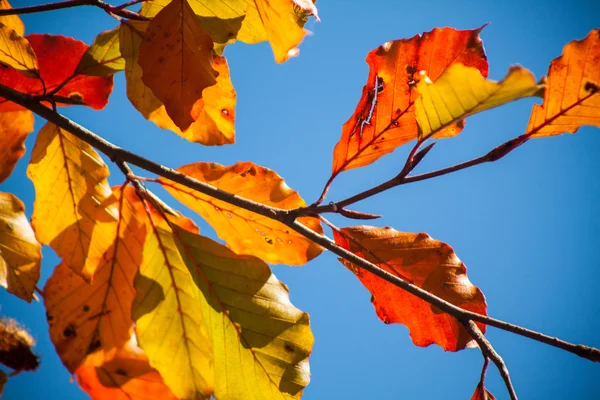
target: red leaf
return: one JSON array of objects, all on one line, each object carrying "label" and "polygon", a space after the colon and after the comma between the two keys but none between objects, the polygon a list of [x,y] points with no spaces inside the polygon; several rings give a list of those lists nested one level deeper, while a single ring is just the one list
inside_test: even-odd
[{"label": "red leaf", "polygon": [[[81,103],[96,109],[101,109],[106,105],[113,86],[112,76],[104,77],[87,76],[74,73],[79,62],[88,47],[85,43],[63,36],[33,34],[26,37],[31,45],[38,58],[41,79],[25,77],[17,71],[8,67],[0,66],[0,84],[10,87],[20,92],[36,96],[44,94],[44,83],[48,94],[64,83],[55,95],[68,98],[74,103]],[[0,112],[23,110],[21,106],[0,98]]]}]

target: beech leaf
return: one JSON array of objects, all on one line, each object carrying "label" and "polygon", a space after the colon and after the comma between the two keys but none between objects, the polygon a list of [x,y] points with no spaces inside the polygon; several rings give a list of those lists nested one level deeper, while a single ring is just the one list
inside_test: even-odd
[{"label": "beech leaf", "polygon": [[24,38],[16,31],[0,22],[0,63],[16,70],[29,77],[36,78],[39,73],[38,63],[35,53],[28,41]]},{"label": "beech leaf", "polygon": [[108,228],[119,217],[115,205],[105,202],[111,195],[111,190],[106,179],[109,174],[108,168],[94,149],[88,144],[53,124],[48,123],[38,132],[27,173],[34,185],[36,194],[32,219],[32,225],[41,244],[50,245],[67,266],[86,280],[90,282],[106,251],[112,244],[114,237]]},{"label": "beech leaf", "polygon": [[419,125],[419,140],[423,140],[447,126],[479,112],[511,102],[524,97],[533,96],[543,90],[543,86],[537,84],[533,75],[527,69],[517,66],[511,68],[505,78],[498,82],[485,79],[477,68],[467,67],[460,63],[456,63],[447,68],[441,76],[433,82],[423,70],[417,88],[420,94],[415,103],[416,118]]},{"label": "beech leaf", "polygon": [[187,129],[194,121],[191,115],[193,105],[201,98],[204,89],[215,84],[217,72],[212,68],[212,55],[213,43],[211,37],[204,29],[186,0],[173,0],[155,16],[148,25],[141,44],[138,62],[143,71],[142,79],[144,83],[164,105],[168,115],[181,130]]},{"label": "beech leaf", "polygon": [[[15,30],[20,36],[24,36],[24,25],[19,16],[15,14],[15,15],[0,16],[0,23]],[[13,9],[8,0],[0,0],[0,10]]]},{"label": "beech leaf", "polygon": [[[254,255],[269,263],[278,264],[301,265],[320,255],[322,248],[280,222],[226,203],[163,178],[158,181],[177,199],[200,215],[213,227],[220,238],[226,241],[228,246],[236,253]],[[285,183],[283,179],[273,171],[249,162],[240,162],[231,166],[224,166],[219,164],[199,162],[178,168],[179,172],[214,186],[228,192],[266,205],[284,209],[291,209],[307,205],[303,199]],[[298,221],[319,234],[323,232],[319,220],[312,217],[300,217]]]},{"label": "beech leaf", "polygon": [[120,34],[120,27],[118,26],[111,30],[100,33],[95,39],[93,43],[83,55],[76,68],[75,72],[90,76],[108,76],[125,69],[125,61],[121,54],[119,38]]},{"label": "beech leaf", "polygon": [[552,136],[564,133],[575,133],[582,125],[589,125],[600,127],[600,29],[593,29],[585,39],[572,42],[565,46],[562,56],[553,60],[549,69],[546,89],[542,105],[534,105],[527,130],[534,137]]},{"label": "beech leaf", "polygon": [[36,343],[29,333],[13,319],[1,318],[0,321],[0,363],[16,371],[35,371],[39,366],[39,358],[33,353],[32,348]]},{"label": "beech leaf", "polygon": [[27,135],[33,131],[34,125],[34,117],[32,111],[27,111],[6,112],[0,113],[0,136],[2,143],[0,150],[0,183],[7,179],[12,172],[18,160],[24,155],[26,150],[24,145]]},{"label": "beech leaf", "polygon": [[12,194],[0,192],[0,285],[7,289],[11,293],[28,302],[32,300],[35,287],[40,277],[41,247],[24,213],[24,204]]},{"label": "beech leaf", "polygon": [[[341,233],[334,231],[334,237],[337,244],[359,256],[435,295],[451,303],[464,309],[486,315],[486,305],[483,293],[471,283],[466,275],[466,267],[458,258],[451,247],[422,233],[417,234],[400,232],[388,227],[355,226],[341,229]],[[340,261],[352,271],[373,295],[372,300],[379,318],[385,323],[399,323],[407,326],[414,344],[423,347],[435,343],[447,351],[456,351],[477,345],[470,335],[456,319],[413,295],[341,258]],[[485,326],[478,323],[480,329],[485,332]]]},{"label": "beech leaf", "polygon": [[479,383],[476,388],[471,398],[471,400],[496,400],[496,397],[481,383]]},{"label": "beech leaf", "polygon": [[[366,60],[370,68],[369,76],[358,105],[352,117],[343,125],[341,138],[334,150],[332,176],[343,171],[368,165],[406,143],[418,137],[418,128],[413,105],[419,94],[415,87],[419,78],[419,71],[426,70],[430,79],[434,82],[451,64],[458,63],[477,68],[485,78],[488,72],[488,66],[482,43],[478,36],[483,27],[478,29],[461,31],[450,28],[438,28],[412,38],[387,42],[369,53]],[[448,127],[449,135],[457,134],[462,128],[462,124]]]},{"label": "beech leaf", "polygon": [[310,375],[308,360],[314,340],[310,330],[308,314],[299,310],[290,303],[288,288],[275,277],[264,262],[252,256],[237,255],[227,248],[209,239],[174,226],[178,248],[196,283],[202,294],[198,307],[208,323],[214,354],[215,384],[214,397],[221,400],[231,399],[260,400],[283,399],[299,399],[305,386],[309,383]]}]

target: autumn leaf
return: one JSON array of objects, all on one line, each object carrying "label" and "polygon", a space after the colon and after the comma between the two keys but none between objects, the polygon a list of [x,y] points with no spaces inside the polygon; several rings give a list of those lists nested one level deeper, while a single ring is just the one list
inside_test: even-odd
[{"label": "autumn leaf", "polygon": [[[57,105],[65,105],[69,103],[88,105],[94,109],[101,109],[106,105],[113,86],[112,76],[103,77],[85,76],[74,72],[81,58],[89,47],[82,42],[62,36],[32,34],[26,37],[37,56],[41,80],[37,78],[30,78],[26,77],[14,69],[0,66],[0,83],[22,93],[38,96],[58,90],[55,95],[60,97],[57,101]],[[0,112],[22,110],[24,107],[0,98]]]},{"label": "autumn leaf", "polygon": [[37,58],[29,42],[13,29],[5,25],[0,22],[0,63],[6,66],[14,69],[20,72],[24,75],[36,79],[39,73]]},{"label": "autumn leaf", "polygon": [[148,23],[136,21],[129,21],[122,25],[120,30],[121,52],[126,62],[127,95],[133,105],[145,118],[149,119],[162,128],[169,129],[188,140],[206,145],[221,145],[235,142],[235,135],[234,124],[236,95],[232,85],[226,60],[224,57],[214,57],[213,66],[219,73],[217,84],[206,88],[203,92],[203,98],[196,101],[191,110],[191,115],[194,121],[188,129],[182,132],[169,117],[164,106],[142,81],[142,70],[138,63],[138,58],[141,41]]},{"label": "autumn leaf", "polygon": [[[306,21],[307,15],[312,14],[318,19],[316,7],[306,0],[235,0],[231,1],[217,0],[190,0],[190,4],[195,13],[216,44],[217,51],[221,52],[225,44],[230,43],[237,39],[243,42],[253,44],[268,40],[274,53],[276,62],[280,63],[299,53],[297,47],[307,33],[302,27]],[[144,3],[140,14],[147,17],[153,17],[164,7],[169,4],[171,0],[157,0]]]},{"label": "autumn leaf", "polygon": [[77,381],[82,389],[88,393],[93,400],[176,400],[176,398],[164,383],[159,373],[150,366],[147,358],[143,351],[138,347],[128,343],[125,347],[102,354],[98,354],[100,361],[88,362],[77,369],[75,373]]},{"label": "autumn leaf", "polygon": [[41,247],[24,213],[24,204],[12,194],[0,192],[0,285],[7,289],[11,293],[28,302],[32,300],[35,287],[40,277]]},{"label": "autumn leaf", "polygon": [[16,371],[33,371],[37,369],[39,365],[39,358],[33,353],[32,348],[35,344],[35,342],[30,334],[14,320],[6,318],[0,318],[0,363]]},{"label": "autumn leaf", "polygon": [[[466,267],[458,258],[451,247],[422,233],[418,234],[399,232],[391,228],[379,228],[367,226],[343,227],[341,232],[334,232],[334,237],[337,244],[359,256],[435,295],[451,303],[464,309],[486,315],[486,305],[483,293],[469,281],[466,275]],[[457,351],[467,347],[477,347],[469,334],[457,320],[426,302],[388,282],[350,263],[340,260],[345,265],[354,273],[373,295],[373,301],[378,317],[385,323],[399,323],[408,327],[414,344],[423,347],[435,343],[447,351]],[[485,325],[478,324],[481,330],[485,332]]]},{"label": "autumn leaf", "polygon": [[[467,66],[477,68],[485,78],[488,72],[488,66],[482,43],[479,37],[481,29],[460,31],[452,28],[437,28],[429,32],[407,39],[390,41],[369,53],[366,60],[370,68],[367,84],[363,89],[362,96],[352,117],[343,125],[341,138],[334,150],[332,177],[343,171],[368,165],[418,136],[418,129],[413,105],[419,95],[415,87],[419,78],[419,71],[426,70],[430,79],[434,81],[443,74],[448,66],[459,62]],[[461,126],[456,125],[448,128],[456,135],[461,130]]]},{"label": "autumn leaf", "polygon": [[181,254],[202,294],[200,301],[196,306],[208,322],[214,355],[215,382],[214,395],[217,399],[269,400],[274,399],[299,399],[305,386],[309,383],[310,375],[308,360],[314,340],[309,325],[309,316],[292,305],[290,301],[288,288],[275,277],[264,262],[252,256],[237,255],[227,248],[209,239],[174,226],[177,245]]},{"label": "autumn leaf", "polygon": [[471,400],[496,400],[495,396],[488,390],[486,389],[484,385],[480,382],[477,386],[472,396]]},{"label": "autumn leaf", "polygon": [[[20,36],[24,36],[24,25],[18,15],[10,15],[6,16],[0,16],[0,23],[15,30]],[[13,9],[8,0],[0,0],[0,10]]]},{"label": "autumn leaf", "polygon": [[565,46],[562,56],[553,60],[549,69],[546,89],[542,105],[534,105],[527,130],[534,137],[552,136],[564,133],[575,133],[582,125],[589,125],[600,127],[600,29],[593,29],[585,39],[578,41],[574,41]]},{"label": "autumn leaf", "polygon": [[184,263],[177,249],[172,226],[177,223],[190,227],[191,222],[180,219],[166,221],[160,213],[144,200],[143,203],[134,193],[128,193],[129,200],[136,205],[140,217],[146,225],[147,233],[143,249],[143,258],[135,282],[136,296],[132,310],[138,341],[148,356],[151,366],[159,371],[165,382],[176,397],[187,399],[208,399],[212,393],[214,385],[213,353],[208,332],[208,319],[199,307],[201,294],[195,284],[192,275]]},{"label": "autumn leaf", "polygon": [[[174,197],[199,214],[214,228],[220,238],[226,241],[228,246],[236,253],[254,255],[269,263],[278,264],[301,265],[318,256],[322,251],[321,247],[277,221],[226,203],[163,178],[158,180]],[[212,185],[225,191],[269,206],[285,209],[292,209],[306,205],[303,199],[285,183],[283,179],[273,171],[247,162],[241,162],[228,167],[213,163],[200,162],[178,168],[179,172]],[[319,234],[323,232],[318,219],[311,217],[301,217],[298,221]]]},{"label": "autumn leaf", "polygon": [[125,61],[121,54],[119,42],[120,31],[119,26],[111,30],[100,33],[96,38],[92,44],[83,55],[76,68],[74,73],[92,76],[109,76],[125,69]]},{"label": "autumn leaf", "polygon": [[64,264],[89,282],[105,253],[112,244],[114,237],[108,228],[117,218],[118,212],[114,206],[105,202],[111,195],[111,190],[106,179],[109,174],[108,168],[96,152],[91,146],[51,123],[47,123],[39,132],[33,150],[27,173],[34,185],[36,194],[32,219],[32,225],[41,244],[50,245],[63,260]]},{"label": "autumn leaf", "polygon": [[456,63],[447,68],[439,78],[432,81],[423,70],[417,88],[420,95],[415,102],[415,108],[416,118],[419,125],[419,140],[424,140],[449,125],[479,112],[511,102],[524,97],[534,96],[544,89],[543,85],[537,85],[534,77],[527,69],[517,66],[511,68],[505,78],[498,82],[485,79],[477,68],[467,67],[460,63]]},{"label": "autumn leaf", "polygon": [[2,145],[0,148],[0,183],[7,179],[12,172],[18,160],[24,155],[26,150],[24,143],[27,135],[33,131],[34,125],[34,117],[32,111],[26,111],[8,112],[0,113],[0,134]]},{"label": "autumn leaf", "polygon": [[114,197],[106,200],[115,204],[118,209],[118,220],[109,225],[106,230],[111,232],[111,245],[105,252],[96,270],[93,281],[90,286],[64,262],[57,267],[44,288],[44,300],[51,338],[61,359],[69,371],[73,373],[81,366],[88,355],[100,350],[107,351],[122,348],[130,339],[133,328],[131,310],[135,294],[134,279],[142,260],[142,248],[144,241],[146,226],[135,216],[137,211],[123,194],[123,190],[132,189],[127,187],[114,188]]},{"label": "autumn leaf", "polygon": [[202,98],[202,93],[205,88],[216,84],[216,72],[212,67],[212,55],[213,43],[211,37],[203,28],[186,0],[173,0],[154,17],[146,29],[140,48],[138,61],[143,73],[142,79],[144,83],[164,105],[168,115],[181,130],[187,129],[194,121],[191,115],[192,108],[195,102]]}]

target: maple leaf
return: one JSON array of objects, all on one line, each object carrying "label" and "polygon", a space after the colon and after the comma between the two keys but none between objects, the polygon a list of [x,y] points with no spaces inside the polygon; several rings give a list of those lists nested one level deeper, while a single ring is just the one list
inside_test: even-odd
[{"label": "maple leaf", "polygon": [[532,137],[552,136],[564,133],[575,133],[582,125],[590,125],[600,127],[600,29],[593,29],[584,40],[574,41],[565,46],[562,56],[553,60],[549,69],[546,89],[542,105],[534,105],[527,129],[527,133],[533,133]]},{"label": "maple leaf", "polygon": [[213,43],[211,37],[204,29],[186,0],[173,0],[156,15],[148,25],[140,46],[138,62],[143,72],[142,79],[145,85],[149,87],[158,100],[163,103],[168,115],[181,130],[187,129],[194,121],[191,114],[193,105],[201,98],[204,89],[215,84],[217,72],[212,68],[212,55]]},{"label": "maple leaf", "polygon": [[36,196],[32,218],[32,224],[38,239],[42,244],[50,245],[67,266],[86,280],[91,281],[94,273],[106,251],[112,244],[114,237],[108,228],[119,216],[114,204],[105,202],[111,195],[111,190],[106,179],[109,174],[108,168],[94,149],[88,144],[53,124],[47,123],[38,133],[27,172],[28,176],[34,184]]},{"label": "maple leaf", "polygon": [[[332,172],[333,177],[343,171],[368,165],[402,145],[418,137],[418,129],[413,105],[419,94],[415,88],[419,78],[419,71],[425,70],[433,82],[451,65],[458,62],[478,69],[484,78],[488,74],[488,66],[482,43],[478,36],[483,27],[475,30],[456,30],[452,28],[437,28],[429,32],[407,39],[390,41],[369,53],[366,60],[370,68],[369,76],[358,105],[353,115],[343,126],[341,140],[335,145]],[[462,125],[455,125],[446,129],[452,130],[445,136],[457,134],[462,129]]]},{"label": "maple leaf", "polygon": [[521,67],[512,67],[506,77],[499,82],[490,81],[485,79],[477,68],[467,67],[460,63],[451,65],[437,80],[433,81],[422,71],[420,80],[416,87],[420,94],[415,103],[416,118],[419,125],[419,140],[424,140],[449,125],[476,113],[511,102],[520,98],[537,95],[545,87],[536,84],[534,76],[527,70]]},{"label": "maple leaf", "polygon": [[[451,247],[422,233],[418,234],[399,232],[391,228],[379,228],[367,226],[341,228],[341,232],[334,231],[334,237],[337,244],[359,256],[377,265],[386,271],[400,277],[429,292],[451,303],[464,309],[486,315],[486,305],[483,293],[467,279],[465,266],[458,258]],[[467,347],[477,347],[469,334],[457,320],[421,299],[374,275],[344,260],[340,259],[359,279],[373,295],[372,300],[379,318],[386,323],[400,323],[408,327],[414,344],[423,347],[435,343],[447,351],[457,351]],[[485,325],[478,324],[481,330],[485,332]]]},{"label": "maple leaf", "polygon": [[0,286],[4,287],[11,293],[28,302],[32,300],[35,287],[40,276],[41,246],[37,240],[31,227],[24,213],[24,204],[12,194],[0,192]]},{"label": "maple leaf", "polygon": [[26,150],[24,143],[27,135],[33,131],[34,125],[34,117],[32,111],[27,111],[8,112],[0,113],[0,135],[2,142],[2,147],[0,147],[0,183],[7,179],[12,172],[18,160],[24,155]]},{"label": "maple leaf", "polygon": [[[282,223],[226,203],[163,178],[158,181],[178,200],[202,216],[233,251],[239,254],[248,254],[256,256],[267,262],[276,264],[301,265],[321,254],[322,248],[291,229]],[[212,185],[225,191],[266,205],[286,209],[291,209],[307,205],[303,199],[285,183],[283,179],[273,171],[247,162],[241,162],[229,167],[213,163],[200,162],[181,167],[177,169],[181,173]],[[319,234],[323,232],[319,220],[312,217],[301,217],[298,221]]]},{"label": "maple leaf", "polygon": [[[74,103],[86,105],[98,110],[106,105],[113,86],[112,76],[100,77],[82,75],[74,72],[81,58],[88,48],[83,42],[62,36],[32,34],[26,37],[37,57],[39,66],[39,78],[29,78],[11,68],[0,66],[0,84],[7,86],[17,91],[35,96],[40,96],[57,90],[55,95]],[[24,107],[0,98],[0,111],[12,111],[23,110]],[[67,105],[58,99],[56,105]]]},{"label": "maple leaf", "polygon": [[120,26],[111,30],[100,33],[95,39],[93,43],[82,56],[75,70],[75,74],[81,74],[91,76],[108,76],[125,69],[125,61],[121,54],[119,39],[120,35]]}]

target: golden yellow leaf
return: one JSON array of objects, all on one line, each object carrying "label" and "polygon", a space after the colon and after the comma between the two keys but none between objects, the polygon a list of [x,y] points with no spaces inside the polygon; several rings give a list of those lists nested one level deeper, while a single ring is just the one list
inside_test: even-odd
[{"label": "golden yellow leaf", "polygon": [[564,133],[575,133],[582,125],[590,125],[600,127],[600,29],[593,29],[585,39],[578,41],[574,41],[565,46],[562,56],[553,60],[550,66],[548,74],[547,87],[542,105],[534,105],[527,130],[534,137],[552,136]]},{"label": "golden yellow leaf", "polygon": [[100,33],[95,39],[93,43],[84,54],[76,68],[75,73],[94,76],[108,76],[125,69],[125,61],[121,53],[119,41],[120,33],[120,28],[118,25],[116,28]]},{"label": "golden yellow leaf", "polygon": [[[199,214],[209,223],[233,251],[239,254],[248,254],[256,256],[267,262],[276,264],[301,265],[321,254],[322,248],[279,222],[229,204],[185,187],[160,177],[160,182],[173,196]],[[228,167],[213,163],[198,162],[178,168],[179,172],[241,197],[267,205],[284,209],[290,209],[305,206],[304,200],[284,182],[282,178],[273,171],[247,162],[241,162]],[[311,217],[302,217],[297,220],[319,234],[323,232],[319,220]]]},{"label": "golden yellow leaf", "polygon": [[[10,15],[6,16],[0,16],[0,23],[15,30],[20,36],[24,36],[24,25],[18,15]],[[11,9],[12,7],[8,0],[0,0],[0,10]]]},{"label": "golden yellow leaf", "polygon": [[151,366],[159,371],[165,382],[178,398],[189,399],[208,399],[212,394],[214,383],[213,357],[209,334],[207,317],[198,306],[201,295],[190,272],[184,263],[177,249],[172,229],[172,223],[177,222],[190,228],[191,223],[184,220],[166,221],[161,214],[145,201],[141,202],[134,193],[127,193],[131,201],[137,205],[139,218],[146,224],[147,233],[143,249],[143,258],[135,283],[137,293],[132,310],[138,341],[148,356]]},{"label": "golden yellow leaf", "polygon": [[310,328],[308,314],[301,311],[290,303],[288,287],[278,280],[263,261],[251,256],[237,255],[223,245],[175,226],[173,231],[180,252],[202,294],[197,305],[208,324],[214,353],[215,384],[214,395],[217,399],[267,400],[276,399],[299,399],[305,386],[309,383],[310,375],[308,360],[314,340]]},{"label": "golden yellow leaf", "polygon": [[32,219],[32,225],[39,241],[43,244],[50,245],[67,266],[88,281],[90,281],[106,250],[112,245],[114,238],[106,228],[117,219],[117,211],[113,204],[106,204],[106,200],[112,193],[107,181],[109,171],[101,158],[91,146],[51,123],[47,123],[39,132],[33,150],[27,173],[34,185],[36,194]]},{"label": "golden yellow leaf", "polygon": [[167,113],[177,127],[183,130],[187,129],[194,121],[191,114],[192,108],[195,102],[202,98],[202,93],[205,88],[216,84],[217,73],[212,67],[212,55],[213,43],[211,37],[204,29],[196,17],[187,0],[173,0],[156,15],[148,25],[140,46],[138,62],[143,72],[142,79],[144,83],[164,105]]},{"label": "golden yellow leaf", "polygon": [[4,181],[12,172],[17,162],[24,154],[26,149],[24,143],[27,135],[33,131],[34,125],[34,117],[32,111],[28,111],[5,112],[0,114],[0,135],[2,143],[0,147],[0,183]]},{"label": "golden yellow leaf", "polygon": [[[281,63],[298,53],[297,47],[307,32],[302,27],[306,21],[306,15],[311,14],[318,18],[316,7],[308,5],[309,1],[291,0],[190,0],[190,5],[217,45],[217,50],[221,51],[224,45],[237,39],[243,42],[252,44],[268,40],[273,50],[276,62]],[[156,0],[142,4],[141,16],[152,17],[168,4],[171,0]]]},{"label": "golden yellow leaf", "polygon": [[29,302],[32,300],[35,287],[40,276],[41,248],[24,213],[24,204],[12,194],[0,192],[0,286],[4,287],[11,293]]},{"label": "golden yellow leaf", "polygon": [[134,278],[142,261],[142,248],[146,231],[143,222],[138,221],[137,211],[122,192],[130,187],[119,187],[114,189],[114,197],[107,200],[118,207],[118,220],[105,227],[112,235],[111,245],[105,252],[95,273],[93,282],[89,285],[65,263],[61,263],[47,282],[44,289],[44,300],[51,339],[55,346],[59,356],[69,371],[73,373],[81,366],[88,355],[101,350],[106,351],[122,348],[130,339],[133,327],[131,309],[135,295]]},{"label": "golden yellow leaf", "polygon": [[39,68],[36,55],[28,41],[18,33],[13,28],[6,26],[0,22],[0,63],[16,70],[29,77],[33,78],[39,76]]},{"label": "golden yellow leaf", "polygon": [[533,75],[527,70],[518,66],[512,67],[504,79],[498,82],[487,80],[477,68],[466,66],[460,63],[456,63],[447,68],[440,77],[433,81],[426,75],[426,71],[421,71],[421,78],[417,86],[420,95],[415,102],[416,119],[419,125],[419,139],[422,140],[452,124],[476,113],[514,101],[521,98],[536,95],[544,87],[537,84]]}]

